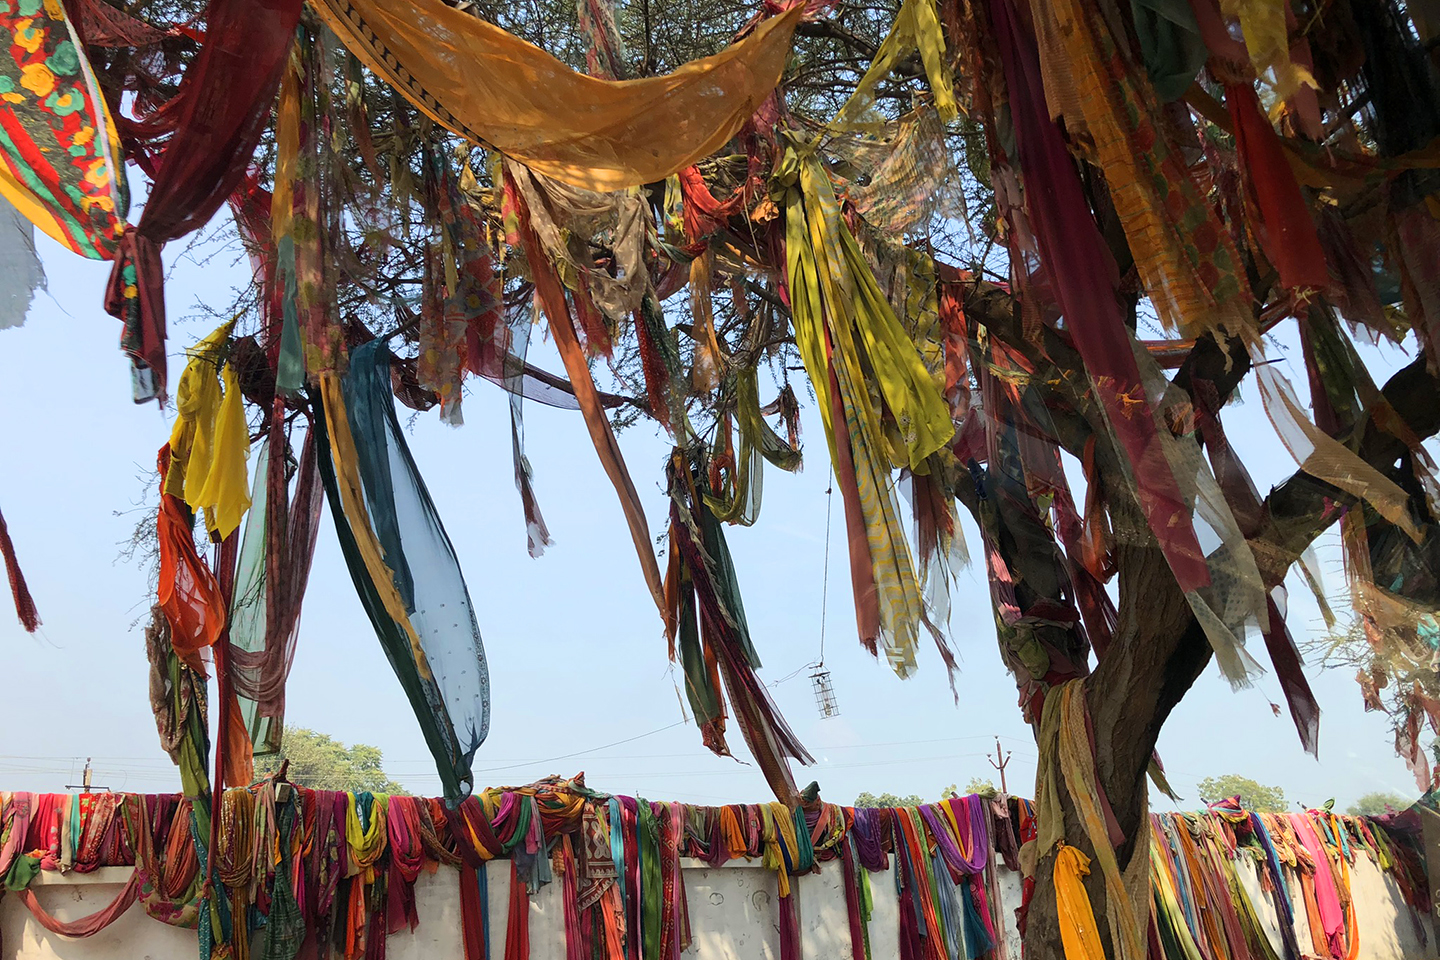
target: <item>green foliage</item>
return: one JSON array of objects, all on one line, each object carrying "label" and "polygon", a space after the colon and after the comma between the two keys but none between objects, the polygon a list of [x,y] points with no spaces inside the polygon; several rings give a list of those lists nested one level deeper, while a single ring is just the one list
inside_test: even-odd
[{"label": "green foliage", "polygon": [[884,793],[877,796],[868,792],[864,792],[857,796],[853,806],[859,808],[881,808],[915,806],[928,802],[924,798],[918,795],[912,795],[901,797],[891,793]]},{"label": "green foliage", "polygon": [[1393,812],[1401,812],[1408,808],[1414,801],[1395,792],[1383,791],[1374,791],[1361,796],[1345,810],[1349,815],[1378,816]]},{"label": "green foliage", "polygon": [[262,757],[256,759],[256,777],[265,777],[275,774],[284,758],[290,761],[287,777],[292,783],[314,789],[395,794],[406,794],[404,788],[388,778],[382,767],[382,751],[376,747],[364,744],[354,744],[349,747],[327,735],[303,727],[285,731],[282,753],[276,756]]},{"label": "green foliage", "polygon": [[1233,774],[1216,777],[1208,777],[1198,782],[1198,791],[1202,800],[1207,803],[1217,802],[1238,795],[1242,806],[1246,809],[1257,812],[1282,812],[1287,808],[1283,788],[1264,785],[1252,779]]},{"label": "green foliage", "polygon": [[999,791],[990,779],[976,776],[970,779],[958,795],[969,795],[973,794],[988,798],[996,797]]}]

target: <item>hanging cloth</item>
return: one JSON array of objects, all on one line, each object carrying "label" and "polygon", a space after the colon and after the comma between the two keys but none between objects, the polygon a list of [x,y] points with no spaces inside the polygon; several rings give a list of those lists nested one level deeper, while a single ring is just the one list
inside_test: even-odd
[{"label": "hanging cloth", "polygon": [[[280,752],[285,708],[285,687],[295,651],[301,605],[318,534],[322,494],[316,462],[315,432],[308,430],[297,467],[295,496],[291,501],[285,470],[288,445],[278,417],[258,451],[252,510],[247,519],[238,562],[229,633],[229,675],[256,755]],[[271,454],[277,437],[279,453]]]},{"label": "hanging cloth", "polygon": [[299,0],[211,0],[207,7],[205,41],[167,108],[175,112],[175,130],[157,164],[139,225],[125,228],[106,291],[105,310],[125,323],[122,344],[136,367],[135,401],[166,397],[166,319],[160,251],[163,245],[205,225],[239,185],[269,118],[302,4]]},{"label": "hanging cloth", "polygon": [[827,126],[833,130],[873,129],[875,124],[866,122],[872,112],[879,86],[901,62],[919,53],[940,119],[947,123],[955,119],[959,111],[953,87],[953,78],[935,0],[904,0],[894,22],[867,70],[846,102]]},{"label": "hanging cloth", "polygon": [[1248,83],[1233,83],[1226,86],[1226,104],[1233,122],[1237,155],[1251,199],[1259,213],[1263,250],[1279,273],[1281,285],[1290,290],[1324,290],[1331,285],[1325,257],[1313,219],[1281,141],[1262,109],[1253,86]]},{"label": "hanging cloth", "polygon": [[[643,507],[608,419],[605,415],[574,324],[564,286],[531,224],[530,213],[523,194],[507,173],[505,194],[507,203],[513,203],[516,211],[516,228],[520,245],[524,249],[535,285],[536,299],[548,318],[551,332],[574,387],[576,397],[597,455],[619,498],[647,586],[663,622],[666,618],[667,605]],[[587,298],[582,290],[575,294],[581,301]]]},{"label": "hanging cloth", "polygon": [[8,201],[0,186],[0,330],[18,327],[23,324],[37,290],[48,290],[47,279],[35,247],[34,226]]},{"label": "hanging cloth", "polygon": [[[1115,299],[1115,268],[1082,192],[1080,181],[1058,128],[1044,113],[1040,60],[1009,2],[997,0],[991,4],[1016,128],[1016,138],[1027,183],[1026,204],[1057,303],[1073,336],[1118,447],[1127,457],[1138,503],[1181,589],[1214,648],[1223,672],[1233,685],[1244,685],[1259,668],[1242,646],[1247,620],[1258,619],[1264,607],[1263,589],[1254,561],[1192,436],[1176,436],[1169,426],[1189,402],[1175,390],[1126,326]],[[1207,527],[1205,540],[1220,545],[1202,549],[1197,524]]]},{"label": "hanging cloth", "polygon": [[[1251,295],[1241,261],[1225,227],[1202,194],[1179,153],[1169,145],[1158,112],[1160,104],[1147,78],[1130,66],[1107,17],[1100,7],[1075,0],[1031,1],[1035,34],[1039,45],[1044,94],[1051,119],[1063,118],[1074,141],[1089,144],[1085,156],[1104,172],[1110,194],[1144,284],[1162,324],[1187,336],[1207,331],[1253,336]],[[1033,189],[1039,181],[1027,175],[1027,184]]]},{"label": "hanging cloth", "polygon": [[352,575],[385,650],[414,707],[438,767],[447,799],[458,801],[470,792],[472,757],[489,732],[489,673],[472,604],[453,548],[411,455],[395,414],[391,392],[390,353],[385,341],[376,339],[356,349],[343,383],[328,373],[320,378],[329,456],[321,458],[322,474]]},{"label": "hanging cloth", "polygon": [[17,558],[7,525],[2,514],[0,514],[0,555],[3,559],[6,573],[20,624],[27,632],[34,633],[40,625],[40,620],[32,597]]},{"label": "hanging cloth", "polygon": [[734,135],[779,81],[805,3],[761,23],[753,32],[716,55],[687,63],[669,75],[624,81],[606,81],[574,72],[553,56],[489,23],[437,0],[320,0],[311,6],[353,53],[430,118],[456,134],[492,148],[548,176],[588,190],[605,191],[659,181],[713,153]]},{"label": "hanging cloth", "polygon": [[59,0],[9,4],[0,11],[0,89],[4,107],[0,112],[0,193],[20,214],[64,247],[90,259],[113,260],[119,247],[129,203],[123,153],[117,131],[82,44]]},{"label": "hanging cloth", "polygon": [[[845,505],[860,638],[873,653],[882,646],[893,669],[904,678],[915,668],[918,628],[925,612],[890,475],[892,464],[924,472],[926,458],[949,442],[955,432],[946,402],[882,292],[842,216],[828,177],[814,153],[789,145],[772,188],[785,210],[787,284],[801,357],[817,397]],[[882,411],[890,413],[894,423],[882,422]]]}]

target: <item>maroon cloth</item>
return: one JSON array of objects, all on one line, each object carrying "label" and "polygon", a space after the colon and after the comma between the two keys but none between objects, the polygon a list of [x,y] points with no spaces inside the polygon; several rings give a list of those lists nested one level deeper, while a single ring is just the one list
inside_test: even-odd
[{"label": "maroon cloth", "polygon": [[27,632],[34,633],[41,623],[31,594],[19,564],[3,514],[0,514],[0,555],[3,559],[18,617],[21,624]]},{"label": "maroon cloth", "polygon": [[1035,41],[1024,33],[1008,0],[991,0],[991,9],[1009,95],[1020,162],[1026,186],[1026,209],[1053,294],[1108,416],[1114,434],[1128,455],[1145,517],[1161,547],[1182,591],[1189,592],[1210,585],[1206,558],[1195,534],[1190,512],[1159,441],[1154,416],[1143,387],[1128,330],[1115,294],[1117,270],[1087,203],[1079,177],[1058,127],[1047,114]]},{"label": "maroon cloth", "polygon": [[1261,237],[1265,253],[1277,269],[1283,287],[1293,290],[1307,288],[1324,289],[1330,285],[1325,255],[1306,202],[1279,138],[1263,113],[1256,92],[1250,83],[1226,85],[1226,101],[1234,126],[1237,152],[1248,188],[1263,225]]},{"label": "maroon cloth", "polygon": [[[160,247],[206,224],[240,183],[270,114],[301,8],[301,0],[210,0],[206,14],[207,34],[202,50],[187,70],[174,99],[174,131],[156,165],[153,181],[140,223],[123,237],[106,293],[105,310],[125,322],[124,347],[136,364],[154,375],[149,396],[137,395],[137,399],[164,398],[166,390],[165,315]],[[133,282],[139,293],[139,310],[126,310],[125,288]]]},{"label": "maroon cloth", "polygon": [[[1229,443],[1219,418],[1220,396],[1209,380],[1194,379],[1190,386],[1199,432],[1222,492],[1244,535],[1248,538],[1256,534],[1264,517],[1264,508],[1252,478]],[[1267,599],[1267,623],[1262,631],[1266,647],[1286,698],[1287,705],[1305,750],[1318,758],[1318,731],[1320,708],[1303,670],[1302,659],[1277,601],[1275,591],[1284,589],[1279,585],[1272,587]]]}]

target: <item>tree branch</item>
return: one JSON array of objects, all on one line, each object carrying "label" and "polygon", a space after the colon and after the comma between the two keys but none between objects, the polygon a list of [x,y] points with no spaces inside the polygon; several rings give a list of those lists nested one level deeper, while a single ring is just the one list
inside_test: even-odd
[{"label": "tree branch", "polygon": [[[1260,531],[1252,540],[1261,572],[1268,586],[1278,585],[1307,547],[1343,514],[1343,508],[1353,505],[1356,498],[1301,470],[1271,490],[1264,502],[1265,513]],[[1440,380],[1427,369],[1422,356],[1392,376],[1381,393],[1398,418],[1419,441],[1440,433]],[[1397,462],[1409,452],[1405,442],[1382,427],[1371,410],[1358,451],[1360,457],[1384,473],[1393,473]]]}]

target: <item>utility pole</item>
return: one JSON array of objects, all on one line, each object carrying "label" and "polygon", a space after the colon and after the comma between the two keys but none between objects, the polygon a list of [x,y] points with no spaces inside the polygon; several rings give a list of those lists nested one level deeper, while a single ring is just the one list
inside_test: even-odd
[{"label": "utility pole", "polygon": [[[78,786],[86,793],[92,792],[92,771],[91,762],[92,758],[87,757],[82,776],[82,784]],[[73,789],[78,785],[66,784],[66,790]],[[109,791],[111,788],[102,786],[94,789]]]},{"label": "utility pole", "polygon": [[996,749],[996,754],[995,759],[988,760],[991,766],[998,771],[1001,781],[1001,794],[1009,795],[1006,783],[1005,770],[1009,762],[1011,754],[1009,751],[1005,751],[1002,757],[1002,750],[998,735],[995,739]]}]

